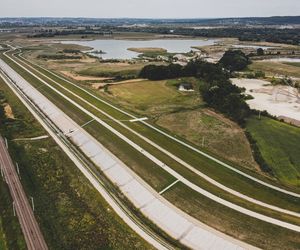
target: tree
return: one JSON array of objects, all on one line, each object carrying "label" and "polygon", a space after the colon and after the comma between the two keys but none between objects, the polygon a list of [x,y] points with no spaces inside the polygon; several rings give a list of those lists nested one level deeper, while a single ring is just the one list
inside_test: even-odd
[{"label": "tree", "polygon": [[257,55],[259,56],[263,56],[264,54],[264,50],[262,48],[258,48],[257,51]]},{"label": "tree", "polygon": [[219,64],[223,66],[223,67],[231,72],[236,71],[242,70],[246,68],[251,62],[248,56],[247,56],[240,50],[229,50],[227,51],[226,51],[221,59],[220,58]]}]

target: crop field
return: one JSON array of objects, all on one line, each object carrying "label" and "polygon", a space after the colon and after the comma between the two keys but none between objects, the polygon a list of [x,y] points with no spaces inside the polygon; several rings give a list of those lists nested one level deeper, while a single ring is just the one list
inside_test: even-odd
[{"label": "crop field", "polygon": [[300,128],[295,127],[269,118],[263,117],[260,121],[257,117],[253,117],[247,121],[247,130],[256,141],[260,151],[268,166],[272,168],[276,176],[282,183],[300,187],[300,143],[299,145],[300,137]]},{"label": "crop field", "polygon": [[[237,182],[239,178],[232,172],[225,170],[218,165],[211,162],[207,159],[202,158],[188,150],[184,149],[178,145],[174,144],[170,146],[172,143],[158,135],[153,133],[151,136],[149,131],[145,131],[146,135],[152,138],[156,138],[155,141],[164,147],[169,149],[173,152],[180,157],[206,173],[209,173],[210,175],[214,175],[213,178],[219,181],[223,181],[228,184],[235,187],[233,188],[242,192],[249,192],[248,194],[259,196],[264,200],[268,197],[268,199],[273,200],[274,204],[279,204],[284,207],[292,207],[297,210],[297,201],[293,201],[288,199],[282,198],[286,196],[281,194],[274,195],[275,192],[259,187],[259,185],[254,185],[249,180],[245,183]],[[209,185],[199,178],[193,177],[189,171],[183,170],[183,168],[167,157],[160,154],[144,142],[142,142],[129,133],[114,125],[119,130],[128,137],[133,139],[147,149],[151,149],[151,153],[164,160],[169,166],[171,163],[175,170],[184,175],[191,180],[200,185],[204,185],[207,190],[213,191],[214,188]],[[42,89],[44,94],[48,96],[52,96],[52,101],[59,105],[65,105],[64,111],[70,114],[73,112],[75,113],[73,118],[77,121],[80,121],[75,116],[82,116],[78,111],[66,108],[71,106],[65,103],[61,98],[56,96],[46,87]],[[238,238],[243,238],[242,232],[246,232],[250,235],[247,241],[254,241],[256,240],[252,232],[248,232],[247,225],[239,225],[240,231],[235,231],[234,236]],[[99,135],[99,141],[101,141],[100,137],[101,137],[103,133],[99,133],[99,131],[106,133],[105,130],[98,127],[92,123],[91,126],[95,126],[95,131],[89,130],[94,136]],[[224,216],[231,217],[233,211],[227,209],[225,213],[224,211]],[[264,226],[260,227],[260,221],[254,229],[260,231],[260,228],[264,228]],[[100,107],[101,105],[100,103],[95,101],[96,100],[90,101]],[[260,247],[267,243],[260,239]],[[75,100],[83,106],[88,109],[86,104],[85,106],[82,102],[78,100]],[[220,212],[225,210],[213,205]],[[202,196],[203,202],[208,202],[209,200]],[[271,230],[268,233],[268,237],[273,237]],[[129,125],[133,127],[138,127],[138,124]],[[210,218],[209,224],[213,224],[212,218]],[[192,203],[193,198],[186,198]],[[152,174],[153,171],[149,170],[148,175]],[[173,82],[174,83],[168,83],[172,86],[177,84]],[[37,81],[31,80],[31,84]],[[87,131],[90,127],[90,125],[86,127]],[[124,153],[126,148],[122,146]],[[292,217],[286,220],[294,220]],[[140,129],[136,131],[141,131],[144,129],[140,128]],[[213,192],[220,192],[218,189]],[[113,122],[109,122],[109,124],[113,125]],[[110,139],[104,139],[103,142],[108,140]],[[80,122],[83,123],[86,118]],[[222,196],[225,194],[221,193],[219,194]],[[291,244],[295,243],[294,239]],[[110,141],[114,141],[112,137]],[[102,117],[98,112],[99,117]],[[228,197],[228,199],[234,199],[232,198]],[[90,96],[87,100],[91,99]],[[269,213],[267,210],[265,213]],[[290,239],[293,239],[292,235]],[[26,76],[25,72],[23,75]],[[94,111],[96,115],[97,112]],[[106,142],[107,146],[109,144]],[[267,196],[271,196],[270,198]],[[283,230],[284,232],[287,230]]]},{"label": "crop field", "polygon": [[[49,248],[56,249],[96,249],[100,245],[106,248],[120,248],[125,246],[136,249],[149,249],[151,247],[130,230],[115,214],[100,195],[93,189],[85,178],[55,143],[50,138],[38,141],[30,142],[22,141],[10,143],[10,150],[14,160],[18,162],[20,166],[21,180],[27,194],[29,194],[34,197],[36,210],[36,216]],[[25,122],[31,121],[31,125],[36,127],[37,133],[45,133],[27,110],[7,87],[4,83],[1,83],[0,88],[3,92],[7,100],[11,105],[16,117],[21,119]],[[29,137],[33,135],[31,129],[23,126],[20,134],[13,133],[9,126],[6,133],[10,135],[10,139]],[[11,203],[7,204],[6,208],[3,207],[5,203],[0,202],[0,207],[2,211],[3,225],[6,231],[11,230],[7,224],[7,212],[12,217]],[[7,237],[11,237],[12,231],[10,231]],[[21,246],[19,249],[25,249],[20,242]],[[2,198],[7,192],[3,194],[1,189]],[[89,243],[94,242],[93,246]],[[18,116],[22,113],[22,117]]]}]

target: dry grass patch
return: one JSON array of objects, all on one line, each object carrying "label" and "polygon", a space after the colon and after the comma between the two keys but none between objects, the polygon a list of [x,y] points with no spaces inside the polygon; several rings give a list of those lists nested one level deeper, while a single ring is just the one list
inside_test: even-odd
[{"label": "dry grass patch", "polygon": [[162,116],[157,120],[157,124],[190,141],[199,146],[202,146],[203,140],[204,137],[204,147],[210,151],[226,159],[248,168],[252,168],[259,169],[253,158],[250,146],[246,137],[242,129],[236,124],[223,116],[208,109],[199,109],[197,110],[175,113]]},{"label": "dry grass patch", "polygon": [[[152,116],[156,117],[164,113],[173,112],[179,109],[183,109],[194,108],[201,104],[201,99],[199,94],[197,91],[189,93],[183,93],[178,91],[176,85],[182,80],[168,80],[156,81],[142,80],[137,82],[131,82],[124,84],[110,86],[109,89],[110,97],[114,98],[116,102],[117,102],[129,109],[151,117]],[[190,79],[188,80],[196,83],[197,79]]]},{"label": "dry grass patch", "polygon": [[285,75],[293,77],[300,77],[300,74],[299,67],[278,62],[262,61],[254,61],[250,66],[249,64],[249,69],[256,71],[263,71],[268,75],[274,76],[278,75],[282,75],[285,76]]},{"label": "dry grass patch", "polygon": [[11,106],[9,104],[5,103],[4,106],[4,110],[6,117],[11,119],[15,119]]},{"label": "dry grass patch", "polygon": [[73,72],[67,71],[59,71],[63,74],[68,77],[73,79],[77,81],[92,81],[97,80],[101,81],[110,79],[112,78],[103,77],[99,77],[85,76],[79,75]]}]

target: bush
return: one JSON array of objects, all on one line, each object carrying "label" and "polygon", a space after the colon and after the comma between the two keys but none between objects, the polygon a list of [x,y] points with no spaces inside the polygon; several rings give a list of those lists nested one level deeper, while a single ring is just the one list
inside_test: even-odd
[{"label": "bush", "polygon": [[245,131],[245,134],[249,142],[252,149],[253,155],[255,160],[258,164],[263,172],[265,172],[271,175],[273,175],[273,171],[266,162],[262,156],[260,151],[257,145],[257,143],[256,141],[251,135],[248,131]]}]

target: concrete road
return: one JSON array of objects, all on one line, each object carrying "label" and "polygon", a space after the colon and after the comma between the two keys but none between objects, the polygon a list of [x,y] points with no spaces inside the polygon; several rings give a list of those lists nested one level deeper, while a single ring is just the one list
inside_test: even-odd
[{"label": "concrete road", "polygon": [[23,189],[16,170],[11,158],[6,147],[6,145],[2,137],[0,137],[0,162],[4,177],[8,185],[13,201],[13,206],[18,217],[21,227],[22,231],[24,235],[27,246],[29,250],[44,250],[48,249],[48,248],[35,218],[27,197]]}]

